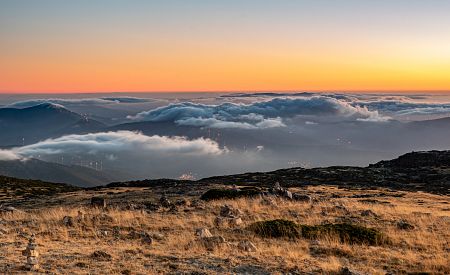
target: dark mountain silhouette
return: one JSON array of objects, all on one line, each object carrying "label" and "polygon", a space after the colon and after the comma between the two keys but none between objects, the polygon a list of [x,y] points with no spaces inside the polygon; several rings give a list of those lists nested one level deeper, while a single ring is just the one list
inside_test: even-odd
[{"label": "dark mountain silhouette", "polygon": [[106,184],[113,181],[124,179],[120,177],[113,176],[111,172],[105,171],[104,172],[81,166],[71,165],[70,166],[47,162],[35,159],[29,159],[25,161],[23,160],[0,161],[0,175],[24,179],[28,179],[41,180],[50,182],[65,183],[82,187],[86,187]]},{"label": "dark mountain silhouette", "polygon": [[35,106],[21,109],[13,108],[0,108],[0,135],[0,146],[29,144],[37,142],[44,139],[61,136],[67,134],[78,134],[98,131],[106,126],[102,123],[85,117],[81,115],[68,110],[62,106],[50,103],[44,103]]},{"label": "dark mountain silhouette", "polygon": [[269,172],[252,172],[240,174],[210,177],[195,181],[183,181],[171,179],[160,179],[111,183],[105,187],[150,187],[163,185],[167,187],[183,184],[222,184],[252,186],[262,186],[271,187],[277,182],[286,187],[302,187],[310,185],[332,185],[351,188],[375,188],[380,187],[396,190],[419,191],[450,195],[450,150],[444,151],[432,151],[412,152],[401,156],[393,160],[383,161],[364,167],[342,166],[321,167],[308,169],[299,167],[295,168],[282,169]]}]

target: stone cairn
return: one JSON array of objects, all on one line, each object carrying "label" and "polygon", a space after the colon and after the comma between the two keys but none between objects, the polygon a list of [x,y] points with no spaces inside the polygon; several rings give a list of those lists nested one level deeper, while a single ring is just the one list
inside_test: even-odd
[{"label": "stone cairn", "polygon": [[25,250],[22,251],[22,255],[27,257],[27,259],[25,267],[27,270],[34,270],[38,268],[38,259],[39,253],[37,250],[37,245],[35,241],[35,238],[34,233],[30,238],[27,246]]}]

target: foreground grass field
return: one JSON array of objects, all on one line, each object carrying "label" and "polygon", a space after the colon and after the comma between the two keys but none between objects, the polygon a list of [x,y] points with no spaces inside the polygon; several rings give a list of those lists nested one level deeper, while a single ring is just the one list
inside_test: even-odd
[{"label": "foreground grass field", "polygon": [[[450,274],[450,197],[423,193],[393,192],[385,190],[349,190],[326,186],[318,186],[296,190],[313,197],[312,203],[288,201],[281,198],[241,198],[230,200],[199,201],[197,193],[168,192],[167,198],[179,206],[173,207],[157,207],[161,195],[160,190],[133,188],[118,188],[99,191],[79,191],[61,195],[57,200],[61,206],[49,202],[47,208],[44,200],[13,211],[0,212],[0,274],[24,274],[25,257],[20,253],[26,247],[30,234],[35,234],[39,252],[39,266],[33,273],[68,274],[225,274],[229,273],[246,274],[340,274],[346,268],[361,274],[404,274],[422,272],[433,274]],[[249,229],[254,222],[281,219],[304,225],[351,224],[374,229],[383,234],[389,241],[370,245],[365,243],[350,243],[329,232],[317,235],[313,238],[266,237],[258,235]],[[238,212],[239,222],[217,222],[224,204]],[[91,196],[104,196],[111,202],[107,209],[91,208],[88,203]],[[209,245],[195,231],[207,228],[213,237],[221,237],[219,241]],[[243,248],[250,242],[257,250]]]}]

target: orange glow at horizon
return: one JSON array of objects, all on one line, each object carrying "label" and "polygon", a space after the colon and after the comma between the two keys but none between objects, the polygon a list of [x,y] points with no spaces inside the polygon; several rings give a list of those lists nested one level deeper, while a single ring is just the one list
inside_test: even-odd
[{"label": "orange glow at horizon", "polygon": [[395,4],[372,1],[349,1],[345,4],[329,1],[208,1],[176,1],[179,5],[171,5],[166,1],[140,1],[134,5],[121,1],[108,1],[106,7],[101,0],[80,3],[44,0],[31,3],[17,0],[0,6],[0,93],[118,92],[223,91],[367,91],[383,92],[394,91],[433,91],[450,92],[450,18],[447,7],[450,3],[428,4],[417,0],[399,1]]}]

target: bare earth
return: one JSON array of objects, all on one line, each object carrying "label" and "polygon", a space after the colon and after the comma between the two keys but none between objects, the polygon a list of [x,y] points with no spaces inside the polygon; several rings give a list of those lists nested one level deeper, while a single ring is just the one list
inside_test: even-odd
[{"label": "bare earth", "polygon": [[[166,190],[161,188],[112,188],[95,191],[82,190],[23,201],[3,196],[3,205],[14,205],[18,210],[0,212],[0,274],[26,274],[24,267],[26,259],[22,254],[31,234],[35,234],[39,252],[39,267],[31,273],[62,274],[290,274],[341,274],[343,266],[361,274],[404,274],[422,272],[433,274],[450,274],[450,200],[449,196],[415,192],[380,190],[353,190],[327,186],[304,187],[290,190],[310,195],[313,199],[313,203],[288,201],[281,198],[274,198],[270,204],[260,198],[243,198],[232,200],[198,201],[199,196],[208,189],[221,186],[215,185],[186,190],[183,186]],[[343,243],[332,235],[326,235],[316,240],[307,239],[263,238],[246,229],[252,222],[285,218],[300,224],[313,225],[328,223],[350,223],[378,229],[392,241],[388,244],[370,245]],[[238,225],[215,225],[215,220],[224,204],[240,210],[243,223]],[[195,233],[198,228],[206,228],[215,236],[222,236],[226,242],[209,250]],[[152,203],[157,205],[164,190],[172,203],[184,198],[188,204],[172,208],[152,209]],[[102,196],[108,199],[108,209],[91,208],[88,203],[93,196]],[[249,241],[257,247],[256,251],[243,251],[239,244],[243,241]],[[406,223],[412,227],[403,227],[398,224]]]}]

